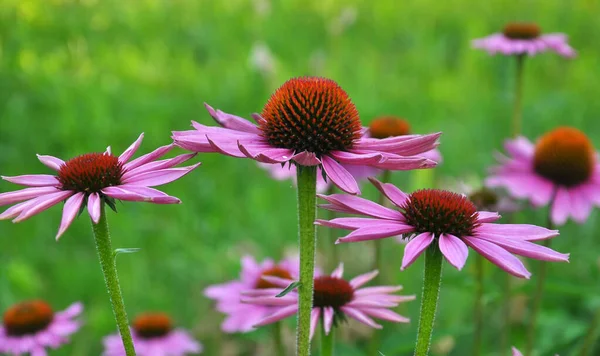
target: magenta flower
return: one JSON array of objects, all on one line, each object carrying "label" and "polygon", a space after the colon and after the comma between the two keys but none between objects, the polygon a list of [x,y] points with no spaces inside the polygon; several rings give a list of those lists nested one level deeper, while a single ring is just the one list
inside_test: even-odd
[{"label": "magenta flower", "polygon": [[263,276],[273,276],[288,279],[294,279],[298,277],[299,273],[299,261],[296,259],[285,259],[276,264],[271,259],[267,259],[258,264],[252,256],[244,256],[241,261],[242,269],[239,280],[236,280],[221,284],[210,286],[205,290],[205,295],[210,298],[216,300],[216,307],[219,312],[225,313],[227,317],[221,325],[221,329],[225,332],[229,333],[242,332],[248,332],[254,330],[254,325],[260,320],[274,311],[274,307],[259,305],[246,304],[241,302],[242,292],[254,289],[267,290],[271,290],[276,286],[262,279]]},{"label": "magenta flower", "polygon": [[[166,313],[145,313],[140,315],[134,320],[132,330],[132,336],[136,354],[140,356],[182,356],[190,354],[197,354],[201,353],[203,349],[202,345],[198,342],[184,329],[174,329],[171,318]],[[103,356],[125,356],[126,354],[120,335],[118,333],[104,337],[104,349]]]},{"label": "magenta flower", "polygon": [[[523,356],[523,355],[517,348],[513,346],[512,349],[512,356]],[[557,354],[553,355],[556,356],[560,356]]]},{"label": "magenta flower", "polygon": [[585,222],[589,216],[593,205],[600,206],[600,161],[590,141],[585,134],[576,129],[568,127],[560,127],[541,137],[535,146],[524,137],[506,141],[505,148],[511,157],[500,156],[500,166],[493,168],[491,176],[486,180],[486,184],[492,187],[502,187],[507,189],[510,194],[516,198],[529,200],[534,206],[539,207],[551,204],[551,219],[554,224],[561,225],[565,223],[569,216],[579,223]]},{"label": "magenta flower", "polygon": [[56,171],[56,175],[35,174],[9,177],[3,175],[1,179],[30,188],[0,194],[0,206],[18,203],[0,214],[0,220],[14,218],[15,223],[23,221],[65,200],[62,219],[56,238],[58,239],[66,230],[80,211],[86,206],[92,220],[97,224],[100,218],[101,204],[105,202],[114,209],[114,199],[130,201],[143,201],[158,204],[169,204],[180,203],[180,200],[150,187],[162,185],[178,179],[197,167],[200,163],[188,167],[178,168],[173,167],[192,158],[194,154],[185,154],[169,159],[154,161],[173,149],[173,144],[161,147],[150,153],[128,162],[142,142],[142,135],[124,152],[118,157],[112,155],[109,147],[106,152],[85,154],[74,158],[66,162],[56,157],[38,155],[38,159],[45,165]]},{"label": "magenta flower", "polygon": [[[372,318],[396,322],[409,323],[409,319],[388,309],[398,306],[402,302],[410,301],[415,299],[415,295],[407,296],[393,295],[392,293],[402,290],[402,286],[391,286],[361,287],[377,276],[378,271],[374,271],[360,275],[349,281],[343,280],[343,263],[329,276],[319,276],[314,278],[313,306],[311,317],[311,338],[320,319],[328,335],[333,326],[349,317],[373,328],[382,329],[381,325],[375,322]],[[278,306],[280,309],[256,323],[256,327],[273,323],[298,313],[298,294],[295,290],[282,297],[274,296],[294,281],[286,278],[265,276],[265,280],[279,287],[279,290],[257,290],[245,292],[246,297],[243,302],[259,305]]]},{"label": "magenta flower", "polygon": [[83,310],[82,304],[78,302],[71,305],[65,310],[55,313],[49,304],[40,300],[36,300],[18,303],[9,308],[4,314],[3,323],[0,327],[0,353],[17,356],[28,353],[32,356],[45,356],[48,348],[54,349],[69,342],[70,336],[80,329],[81,323],[75,319]]},{"label": "magenta flower", "polygon": [[344,90],[331,80],[322,78],[304,77],[289,80],[273,94],[260,115],[253,115],[258,125],[236,116],[206,106],[211,116],[221,127],[213,127],[191,122],[195,130],[172,133],[176,144],[185,149],[197,152],[216,152],[235,157],[250,158],[260,162],[272,164],[292,163],[303,166],[320,166],[331,181],[342,190],[351,194],[361,193],[356,180],[343,165],[348,164],[391,170],[405,170],[434,167],[435,163],[417,155],[436,147],[440,133],[422,136],[411,135],[380,140],[365,137],[356,108]]},{"label": "magenta flower", "polygon": [[392,184],[384,184],[371,177],[371,181],[399,210],[390,209],[362,198],[337,194],[320,197],[330,203],[320,206],[325,209],[341,212],[367,216],[371,218],[338,218],[331,220],[317,220],[315,224],[354,231],[335,242],[353,242],[379,239],[402,234],[410,241],[406,245],[401,267],[402,271],[413,263],[426,248],[431,245],[438,247],[449,263],[459,270],[463,269],[468,253],[468,246],[510,274],[523,278],[530,278],[530,273],[514,254],[541,260],[554,261],[568,261],[568,254],[563,254],[530,242],[551,238],[558,235],[558,231],[532,225],[518,224],[494,224],[500,217],[496,212],[478,211],[474,204],[463,195],[441,190],[430,189],[420,190],[409,195],[403,192]]},{"label": "magenta flower", "polygon": [[568,44],[566,35],[561,33],[542,34],[540,28],[537,24],[529,23],[510,23],[504,27],[503,33],[496,33],[481,39],[477,39],[472,42],[474,48],[478,48],[486,50],[491,54],[500,53],[507,55],[522,55],[527,54],[531,56],[550,50],[564,57],[573,57],[577,54]]}]

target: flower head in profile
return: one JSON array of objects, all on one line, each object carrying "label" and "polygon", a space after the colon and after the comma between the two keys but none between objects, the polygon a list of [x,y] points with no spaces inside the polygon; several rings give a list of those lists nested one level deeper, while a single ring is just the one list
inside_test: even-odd
[{"label": "flower head in profile", "polygon": [[83,310],[82,304],[78,302],[71,305],[63,311],[55,312],[49,304],[41,300],[33,300],[19,303],[12,306],[5,311],[2,324],[0,326],[0,354],[15,355],[27,354],[43,356],[47,354],[45,349],[56,349],[70,341],[70,336],[79,330],[81,323],[75,319]]},{"label": "flower head in profile", "polygon": [[18,203],[0,214],[0,219],[13,219],[13,222],[21,222],[61,202],[65,201],[61,223],[56,238],[62,235],[81,211],[86,207],[89,214],[94,223],[98,223],[101,212],[101,205],[105,203],[114,209],[115,199],[129,201],[141,201],[159,204],[169,204],[180,203],[180,200],[150,187],[162,185],[178,179],[197,167],[200,163],[188,167],[178,168],[173,167],[192,158],[194,154],[183,154],[170,159],[156,160],[170,151],[175,145],[163,146],[150,153],[129,161],[140,145],[143,138],[143,133],[132,145],[119,156],[112,155],[110,147],[104,153],[90,153],[79,156],[67,161],[51,156],[38,155],[38,159],[45,165],[57,173],[53,175],[39,174],[16,176],[1,176],[6,181],[28,187],[24,189],[0,194],[0,206]]},{"label": "flower head in profile", "polygon": [[[203,349],[202,345],[193,338],[186,330],[179,328],[175,328],[171,319],[167,314],[159,312],[149,312],[138,315],[133,322],[131,331],[136,354],[140,356],[182,356],[190,354],[197,354],[201,353]],[[105,337],[103,356],[125,356],[126,354],[120,335],[117,333]]]},{"label": "flower head in profile", "polygon": [[210,286],[204,292],[206,296],[216,301],[216,309],[220,312],[228,315],[220,327],[226,333],[243,332],[248,332],[254,330],[254,325],[260,320],[272,312],[277,308],[267,306],[247,304],[241,302],[242,292],[255,289],[260,290],[273,290],[276,286],[261,277],[268,276],[277,277],[285,279],[294,279],[298,277],[299,273],[299,259],[285,259],[276,264],[272,259],[267,259],[259,263],[251,256],[244,256],[241,261],[242,268],[239,279],[224,283]]},{"label": "flower head in profile", "polygon": [[406,170],[432,167],[436,163],[418,155],[437,146],[440,134],[422,135],[410,135],[385,139],[368,138],[364,134],[356,107],[343,89],[332,80],[316,77],[301,77],[288,80],[272,95],[260,115],[254,114],[257,125],[239,117],[206,106],[210,114],[221,127],[206,126],[193,121],[194,130],[172,133],[176,144],[185,149],[197,152],[216,152],[235,157],[250,158],[263,163],[276,164],[291,163],[302,166],[320,166],[327,177],[340,189],[351,194],[361,193],[356,180],[343,165],[356,165],[391,170]]},{"label": "flower head in profile", "polygon": [[[347,282],[343,277],[343,265],[341,264],[329,275],[316,276],[314,280],[313,305],[311,316],[311,338],[319,321],[322,321],[326,334],[330,332],[332,328],[349,317],[373,328],[382,329],[381,325],[374,321],[373,318],[394,322],[408,323],[410,320],[390,310],[403,302],[414,300],[415,296],[404,296],[391,294],[401,290],[403,286],[389,286],[361,287],[377,276],[378,271],[374,271],[360,275]],[[290,279],[273,277],[264,277],[265,280],[280,288],[276,290],[257,290],[245,292],[244,302],[259,305],[279,306],[281,308],[257,322],[256,327],[274,323],[297,313],[298,307],[298,295],[296,289],[281,298],[275,296],[294,281]]]},{"label": "flower head in profile", "polygon": [[589,216],[593,206],[600,206],[600,162],[590,140],[583,132],[571,127],[560,127],[542,136],[535,145],[523,137],[505,141],[505,148],[510,157],[499,156],[500,165],[492,169],[490,177],[486,180],[486,184],[492,187],[501,187],[507,189],[512,196],[519,199],[527,199],[535,206],[539,207],[551,204],[551,219],[555,225],[563,225],[569,217],[579,223],[585,222]]},{"label": "flower head in profile", "polygon": [[402,234],[409,240],[405,248],[401,269],[407,268],[429,247],[439,249],[449,263],[459,270],[463,268],[468,255],[468,246],[487,259],[512,275],[522,278],[530,278],[530,273],[514,254],[536,259],[550,261],[568,261],[568,254],[562,254],[531,242],[551,238],[558,235],[558,231],[532,225],[518,224],[494,224],[500,217],[496,212],[478,211],[474,204],[464,195],[442,190],[426,189],[407,194],[391,184],[384,184],[371,177],[372,184],[396,206],[397,210],[391,209],[362,198],[338,194],[320,197],[329,203],[320,207],[333,211],[361,215],[369,217],[346,217],[329,220],[317,220],[315,224],[354,231],[336,242],[353,242],[386,238]]},{"label": "flower head in profile", "polygon": [[566,35],[561,33],[543,34],[539,26],[534,23],[521,23],[517,22],[507,24],[501,33],[496,33],[484,38],[473,40],[473,47],[487,50],[491,55],[499,52],[506,55],[522,55],[526,54],[532,56],[536,54],[548,51],[552,51],[564,57],[574,57],[576,54],[572,47],[569,46]]}]

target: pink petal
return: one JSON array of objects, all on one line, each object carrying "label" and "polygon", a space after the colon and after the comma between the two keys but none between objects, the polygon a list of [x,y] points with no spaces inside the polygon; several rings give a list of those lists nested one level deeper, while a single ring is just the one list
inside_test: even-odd
[{"label": "pink petal", "polygon": [[37,156],[41,163],[42,163],[48,167],[56,171],[59,171],[62,165],[66,164],[63,160],[56,157],[51,156],[47,155],[40,155],[38,154]]},{"label": "pink petal", "polygon": [[443,254],[450,264],[452,265],[460,271],[463,267],[466,261],[468,254],[468,248],[462,240],[455,236],[450,234],[441,234],[438,240],[440,249]]},{"label": "pink petal", "polygon": [[319,165],[322,163],[319,159],[314,153],[306,151],[299,153],[292,156],[291,159],[295,161],[302,166],[314,166]]},{"label": "pink petal", "polygon": [[509,140],[511,139],[505,141],[504,146],[505,150],[514,158],[527,160],[532,158],[534,154],[535,147],[526,137],[520,136],[513,140]]},{"label": "pink petal", "polygon": [[489,223],[494,222],[500,219],[501,217],[497,212],[479,211],[478,212],[478,220],[476,220],[480,223]]},{"label": "pink petal", "polygon": [[349,283],[355,290],[374,279],[379,273],[378,269],[370,272],[359,275],[352,279]]},{"label": "pink petal", "polygon": [[255,326],[262,326],[270,324],[278,321],[288,317],[297,313],[298,305],[294,304],[277,310],[277,311],[265,318],[259,321]]},{"label": "pink petal", "polygon": [[512,356],[523,356],[521,352],[515,347],[513,345],[512,350]]},{"label": "pink petal", "polygon": [[55,317],[61,319],[71,319],[76,317],[80,315],[83,311],[83,305],[80,301],[75,303],[71,304],[68,308],[55,314]]},{"label": "pink petal", "polygon": [[251,133],[260,134],[261,132],[259,128],[255,125],[248,121],[240,117],[230,114],[224,112],[220,110],[215,111],[211,106],[205,103],[205,107],[209,113],[218,124],[226,128],[238,131],[242,131]]},{"label": "pink petal", "polygon": [[72,191],[61,191],[61,192],[49,194],[35,199],[36,201],[35,205],[29,207],[21,212],[18,217],[13,220],[13,222],[17,223],[25,220],[55,205],[73,195],[75,193]]},{"label": "pink petal", "polygon": [[8,205],[30,199],[36,198],[44,194],[60,192],[60,190],[54,187],[34,187],[32,188],[27,188],[16,191],[4,193],[0,194],[0,206]]},{"label": "pink petal", "polygon": [[262,276],[261,279],[274,285],[283,288],[285,288],[290,285],[293,281],[293,280],[285,278],[282,278],[274,276]]},{"label": "pink petal", "polygon": [[139,147],[144,137],[144,136],[143,132],[134,143],[133,143],[119,156],[118,161],[122,164],[128,161],[135,153]]},{"label": "pink petal", "polygon": [[387,154],[385,160],[379,163],[373,164],[372,167],[374,167],[385,170],[409,170],[435,167],[438,164],[434,161],[429,160],[423,157],[417,156],[406,157],[389,154]]},{"label": "pink petal", "polygon": [[346,315],[351,317],[356,320],[373,328],[377,329],[381,329],[383,327],[359,310],[351,307],[345,306],[340,308]]},{"label": "pink petal", "polygon": [[310,333],[310,338],[311,340],[314,335],[314,333],[317,327],[320,317],[321,309],[319,308],[313,308],[311,312],[311,316]]},{"label": "pink petal", "polygon": [[567,189],[561,187],[557,189],[556,195],[551,207],[551,218],[553,222],[557,225],[563,225],[566,221],[569,215],[571,207],[570,197]]},{"label": "pink petal", "polygon": [[[233,157],[242,158],[246,157],[246,154],[240,150],[239,141],[240,140],[236,137],[219,136],[215,135],[213,136],[207,136],[207,139],[214,151],[222,154],[231,156]],[[201,150],[197,152],[202,152]]]},{"label": "pink petal", "polygon": [[133,185],[120,185],[122,186],[109,187],[102,189],[102,193],[115,199],[129,201],[151,202],[157,204],[176,204],[180,203],[180,199],[168,195],[158,190],[146,187]]},{"label": "pink petal", "polygon": [[493,243],[474,237],[462,237],[463,241],[468,245],[479,253],[488,260],[507,272],[517,277],[529,279],[531,274],[524,266],[520,260],[501,247],[500,247]]},{"label": "pink petal", "polygon": [[323,320],[324,324],[325,332],[326,335],[330,335],[329,334],[333,325],[334,311],[335,310],[331,307],[325,307],[323,310]]},{"label": "pink petal", "polygon": [[355,165],[370,165],[378,163],[384,160],[384,156],[378,152],[361,153],[357,153],[342,151],[332,151],[330,154],[337,162]]},{"label": "pink petal", "polygon": [[568,262],[569,258],[569,254],[565,254],[559,253],[549,248],[535,244],[526,240],[511,238],[500,238],[497,236],[491,236],[482,234],[477,236],[477,238],[483,239],[499,246],[512,253],[526,257],[541,260],[559,262]]},{"label": "pink petal", "polygon": [[364,227],[371,226],[375,226],[382,220],[370,218],[336,218],[328,221],[320,219],[315,220],[315,225],[325,226],[329,227],[353,230]]},{"label": "pink petal", "polygon": [[357,214],[361,214],[382,219],[398,221],[404,221],[403,215],[398,211],[385,207],[366,199],[354,196],[341,194],[334,194],[329,196],[319,195],[317,196],[341,208],[348,213]]},{"label": "pink petal", "polygon": [[94,224],[98,224],[99,220],[100,220],[101,210],[101,201],[100,197],[98,193],[93,193],[89,195],[88,200],[87,209],[88,207],[88,212]]},{"label": "pink petal", "polygon": [[332,158],[326,155],[322,156],[322,167],[326,174],[337,187],[343,191],[350,194],[360,194],[360,190],[356,181],[352,175],[342,166]]},{"label": "pink petal", "polygon": [[10,182],[16,184],[33,187],[52,186],[59,186],[60,183],[55,176],[49,175],[35,174],[37,175],[25,175],[9,177],[10,176],[0,176],[5,180]]},{"label": "pink petal", "polygon": [[262,138],[258,138],[250,142],[245,142],[241,140],[238,140],[238,148],[246,157],[265,163],[271,163],[269,164],[289,162],[293,155],[293,149],[277,148],[272,146]]},{"label": "pink petal", "polygon": [[351,280],[350,284],[358,290],[355,290],[355,296],[359,297],[360,296],[376,295],[381,294],[393,293],[401,290],[404,288],[401,286],[383,286],[369,287],[358,289],[355,286]]},{"label": "pink petal", "polygon": [[420,255],[434,240],[434,235],[428,232],[426,232],[418,235],[411,240],[405,247],[401,268],[401,271],[405,269],[415,261]]},{"label": "pink petal", "polygon": [[501,224],[483,223],[476,229],[475,236],[480,234],[495,235],[501,238],[507,237],[508,238],[516,238],[531,241],[536,241],[551,238],[559,235],[558,230],[551,230],[538,226],[526,224]]},{"label": "pink petal", "polygon": [[275,306],[279,307],[293,305],[297,305],[297,296],[288,294],[288,295],[282,297],[268,296],[246,297],[242,297],[241,300],[243,303],[252,304],[271,306]]},{"label": "pink petal", "polygon": [[346,306],[362,310],[364,308],[384,308],[395,307],[399,304],[389,301],[385,300],[382,298],[368,297],[366,298],[356,298],[350,302],[346,304]]},{"label": "pink petal", "polygon": [[63,209],[63,213],[60,225],[58,232],[56,236],[56,240],[58,240],[70,225],[73,221],[77,214],[85,197],[84,193],[79,192],[70,197],[65,203]]},{"label": "pink petal", "polygon": [[369,181],[383,194],[398,207],[402,206],[406,201],[408,199],[408,195],[392,184],[388,183],[383,183],[375,178],[369,178]]},{"label": "pink petal", "polygon": [[190,154],[183,154],[170,159],[155,161],[138,167],[124,173],[121,180],[125,180],[136,175],[150,171],[171,168],[192,158],[197,154],[195,152]]},{"label": "pink petal", "polygon": [[45,194],[35,198],[22,202],[11,207],[4,211],[0,216],[0,220],[10,219],[14,218],[19,215],[22,211],[26,210],[42,201],[46,199],[48,195],[55,194],[54,192],[49,194]]},{"label": "pink petal", "polygon": [[123,169],[126,171],[130,171],[149,162],[153,161],[163,156],[173,149],[172,148],[176,146],[173,143],[168,145],[162,146],[153,151],[149,153],[139,157],[123,165]]},{"label": "pink petal", "polygon": [[592,208],[592,202],[586,195],[586,190],[576,187],[568,190],[569,195],[571,203],[571,216],[577,223],[581,224],[585,223],[589,216],[591,212]]},{"label": "pink petal", "polygon": [[397,222],[387,221],[383,220],[371,226],[363,227],[353,231],[344,237],[339,239],[336,243],[354,242],[372,240],[384,238],[412,232],[414,231],[414,227]]},{"label": "pink petal", "polygon": [[174,168],[164,169],[142,173],[134,176],[127,179],[123,180],[123,183],[126,184],[142,186],[156,186],[165,184],[176,180],[182,177],[190,172],[194,169],[198,167],[201,163],[196,164],[191,166],[179,168]]},{"label": "pink petal", "polygon": [[331,277],[340,278],[342,278],[343,277],[344,267],[343,263],[340,263],[336,269],[331,273]]},{"label": "pink petal", "polygon": [[392,311],[387,309],[375,308],[362,308],[361,310],[368,315],[372,317],[378,318],[384,320],[399,323],[409,323],[410,319],[406,317],[400,315]]}]

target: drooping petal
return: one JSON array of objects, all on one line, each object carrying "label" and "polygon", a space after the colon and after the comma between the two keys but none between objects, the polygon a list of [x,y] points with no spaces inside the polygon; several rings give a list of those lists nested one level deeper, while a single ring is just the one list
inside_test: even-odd
[{"label": "drooping petal", "polygon": [[479,211],[478,212],[478,218],[477,222],[480,223],[489,223],[494,222],[500,219],[501,217],[497,212]]},{"label": "drooping petal", "polygon": [[139,166],[136,168],[125,172],[121,178],[123,180],[145,172],[153,171],[163,169],[171,168],[179,164],[183,163],[197,155],[194,153],[190,154],[183,154],[170,159],[156,161],[146,164]]},{"label": "drooping petal", "polygon": [[408,195],[392,184],[388,183],[383,183],[372,177],[368,179],[376,188],[398,207],[402,206],[406,201],[408,199]]},{"label": "drooping petal", "polygon": [[56,171],[59,171],[62,165],[66,164],[63,160],[53,156],[46,155],[42,155],[36,154],[37,157],[40,161],[42,163],[48,167]]},{"label": "drooping petal", "polygon": [[379,273],[378,269],[370,272],[359,275],[352,279],[349,283],[355,290],[374,279]]},{"label": "drooping petal", "polygon": [[344,267],[343,263],[340,263],[336,269],[331,273],[331,276],[337,278],[341,278],[343,277]]},{"label": "drooping petal", "polygon": [[440,250],[451,265],[460,270],[462,269],[466,261],[468,254],[468,248],[462,240],[455,236],[450,234],[441,234],[438,241]]},{"label": "drooping petal", "polygon": [[434,235],[428,232],[426,232],[418,235],[411,240],[405,247],[401,268],[401,271],[405,269],[415,261],[420,255],[434,240]]},{"label": "drooping petal", "polygon": [[238,131],[242,131],[251,133],[260,134],[260,130],[258,127],[247,120],[237,116],[218,110],[215,111],[211,106],[205,103],[205,107],[213,119],[222,127]]},{"label": "drooping petal", "polygon": [[79,192],[70,197],[65,203],[63,209],[63,213],[60,225],[58,232],[56,236],[56,240],[58,240],[70,225],[73,221],[77,214],[85,197],[84,193]]},{"label": "drooping petal", "polygon": [[134,176],[127,179],[123,180],[123,183],[128,185],[149,186],[157,186],[169,183],[180,178],[199,166],[202,163],[198,163],[191,166],[178,168],[174,168],[164,169],[142,173]]},{"label": "drooping petal", "polygon": [[250,141],[246,141],[238,140],[238,150],[243,153],[247,157],[260,162],[274,164],[288,162],[293,157],[293,150],[285,148],[278,148],[272,146],[262,138],[260,139],[253,139]]},{"label": "drooping petal", "polygon": [[353,230],[363,227],[371,226],[375,226],[380,223],[381,220],[372,218],[353,218],[350,217],[346,218],[337,218],[330,220],[325,220],[319,219],[315,220],[315,225],[325,226],[335,228],[339,228]]},{"label": "drooping petal", "polygon": [[526,240],[511,238],[499,238],[498,236],[481,234],[476,237],[493,243],[512,253],[523,256],[540,260],[559,262],[568,262],[569,254],[563,254],[555,251],[547,247],[541,246]]},{"label": "drooping petal", "polygon": [[379,239],[414,232],[414,227],[397,222],[387,221],[384,220],[379,223],[371,226],[363,227],[353,231],[349,234],[337,240],[335,244],[339,243],[363,241]]},{"label": "drooping petal", "polygon": [[323,310],[323,320],[324,324],[325,332],[326,335],[330,335],[329,334],[333,325],[334,311],[335,310],[331,307],[325,307]]},{"label": "drooping petal", "polygon": [[0,206],[7,205],[35,198],[46,194],[60,192],[60,190],[54,187],[34,187],[30,188],[27,188],[16,191],[8,192],[0,194]]},{"label": "drooping petal", "polygon": [[314,335],[314,333],[318,325],[318,322],[320,318],[321,310],[320,308],[313,308],[311,311],[311,315],[310,334],[310,338],[311,340]]},{"label": "drooping petal", "polygon": [[404,221],[403,215],[398,211],[385,207],[366,199],[354,196],[341,194],[334,194],[329,196],[321,195],[316,195],[319,197],[341,208],[345,212],[353,214],[360,214],[382,219],[400,221]]},{"label": "drooping petal", "polygon": [[176,204],[180,203],[180,199],[168,195],[158,190],[146,187],[133,185],[122,185],[120,186],[109,187],[102,189],[102,193],[115,199],[129,201],[151,202],[158,204]]},{"label": "drooping petal", "polygon": [[101,210],[101,202],[102,204],[100,197],[98,193],[93,193],[89,195],[88,200],[87,209],[88,207],[88,212],[94,224],[98,224],[99,220],[100,220]]},{"label": "drooping petal", "polygon": [[61,192],[48,194],[35,199],[36,201],[35,205],[30,206],[23,210],[13,221],[15,223],[23,221],[55,205],[76,193],[72,191],[59,191]]},{"label": "drooping petal", "polygon": [[139,147],[144,137],[144,133],[142,133],[134,143],[133,143],[119,156],[118,161],[122,164],[128,161],[135,153]]},{"label": "drooping petal", "polygon": [[298,153],[292,156],[291,159],[295,161],[299,164],[303,166],[314,166],[319,165],[322,163],[320,159],[313,153],[311,152],[306,151]]},{"label": "drooping petal", "polygon": [[563,225],[566,221],[572,208],[569,194],[566,188],[561,187],[557,189],[555,197],[551,207],[551,218],[553,222],[557,225]]},{"label": "drooping petal", "polygon": [[409,323],[410,319],[406,317],[400,315],[390,310],[381,308],[360,308],[363,312],[372,317],[393,322],[400,323]]},{"label": "drooping petal", "polygon": [[270,324],[286,318],[297,313],[298,309],[298,305],[294,304],[277,310],[277,311],[265,318],[259,321],[255,326],[262,326]]},{"label": "drooping petal", "polygon": [[151,162],[163,156],[173,149],[172,148],[176,146],[173,143],[168,145],[162,146],[147,154],[141,156],[131,161],[124,164],[123,167],[124,171],[130,171],[149,162]]},{"label": "drooping petal", "polygon": [[370,165],[375,164],[380,162],[385,159],[382,153],[376,152],[360,153],[356,153],[344,151],[333,151],[329,153],[333,159],[334,159],[338,162],[343,163],[355,165]]},{"label": "drooping petal", "polygon": [[508,238],[514,238],[532,241],[536,241],[551,238],[559,235],[559,230],[550,230],[546,228],[538,226],[526,224],[502,224],[482,223],[476,230],[475,235],[484,234],[497,236],[501,238],[507,237]]},{"label": "drooping petal", "polygon": [[512,350],[512,356],[523,356],[521,352],[515,347],[513,345]]},{"label": "drooping petal", "polygon": [[34,174],[33,175],[9,176],[0,176],[5,180],[10,182],[16,184],[33,187],[53,186],[55,187],[60,185],[60,183],[55,176],[50,175]]},{"label": "drooping petal", "polygon": [[351,280],[350,283],[356,289],[355,294],[356,296],[360,296],[375,295],[380,294],[393,293],[401,290],[404,288],[401,286],[385,286],[367,287],[359,289],[358,288],[360,287],[355,287],[355,285]]},{"label": "drooping petal", "polygon": [[326,174],[337,187],[343,191],[349,194],[360,194],[360,190],[356,181],[352,175],[341,165],[332,158],[326,155],[322,156],[322,167]]},{"label": "drooping petal", "polygon": [[376,329],[380,329],[383,327],[379,324],[378,324],[372,319],[366,315],[361,311],[358,309],[346,306],[344,306],[340,308],[345,314],[362,323]]},{"label": "drooping petal", "polygon": [[464,242],[479,253],[488,260],[507,272],[517,277],[529,279],[531,274],[525,267],[520,260],[501,247],[493,243],[474,237],[469,237],[463,236],[462,238]]}]

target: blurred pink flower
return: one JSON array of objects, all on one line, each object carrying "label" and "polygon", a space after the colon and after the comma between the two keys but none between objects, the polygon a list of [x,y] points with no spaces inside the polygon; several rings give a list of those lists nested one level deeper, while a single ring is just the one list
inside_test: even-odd
[{"label": "blurred pink flower", "polygon": [[486,50],[491,54],[499,52],[506,55],[520,55],[527,54],[531,56],[545,51],[550,50],[564,57],[574,57],[576,54],[572,47],[569,46],[566,35],[561,33],[546,34],[542,34],[539,26],[533,23],[510,23],[504,27],[503,33],[496,33],[484,38],[473,40],[473,47]]},{"label": "blurred pink flower", "polygon": [[272,290],[275,286],[261,278],[264,276],[274,276],[282,278],[296,279],[299,275],[299,259],[285,259],[277,264],[272,259],[267,259],[258,264],[252,256],[244,256],[241,261],[242,268],[239,280],[235,280],[221,284],[213,285],[205,289],[205,295],[217,302],[216,307],[217,310],[227,315],[227,317],[221,325],[221,329],[225,332],[229,333],[242,332],[248,332],[254,330],[253,326],[260,320],[274,311],[273,307],[258,305],[246,304],[241,302],[242,292],[253,289]]},{"label": "blurred pink flower", "polygon": [[58,173],[55,175],[35,174],[9,177],[1,176],[4,180],[30,188],[0,194],[0,206],[18,203],[0,214],[0,220],[14,218],[13,222],[21,222],[53,206],[65,201],[61,223],[56,238],[57,239],[65,232],[79,212],[86,206],[89,214],[94,223],[99,223],[101,204],[105,202],[114,209],[114,199],[130,201],[141,201],[162,204],[180,203],[180,200],[150,187],[162,185],[177,180],[201,164],[180,168],[171,168],[195,156],[192,154],[184,154],[170,159],[155,161],[173,148],[173,144],[161,147],[150,153],[128,162],[142,142],[142,135],[124,152],[118,157],[112,155],[110,147],[103,153],[89,153],[74,158],[66,162],[56,157],[38,155],[38,159],[45,165]]},{"label": "blurred pink flower", "polygon": [[[374,271],[360,275],[349,281],[343,280],[343,264],[341,264],[328,276],[319,276],[314,279],[313,307],[311,317],[311,338],[320,319],[322,321],[327,335],[333,327],[349,317],[373,328],[382,329],[381,325],[377,324],[372,317],[393,322],[409,323],[409,319],[389,310],[403,302],[414,300],[415,295],[407,296],[393,295],[392,293],[402,290],[402,286],[391,286],[361,287],[377,276],[378,271]],[[274,296],[294,280],[277,277],[263,277],[269,282],[280,288],[276,290],[256,290],[245,292],[243,302],[259,305],[277,306],[281,308],[255,324],[261,326],[274,323],[297,313],[298,307],[298,295],[296,289],[282,297]]]},{"label": "blurred pink flower", "polygon": [[[296,186],[297,173],[296,166],[292,164],[285,166],[280,165],[282,164],[271,164],[258,162],[258,166],[268,171],[271,177],[277,180],[286,180],[291,179]],[[316,188],[318,193],[324,193],[331,186],[331,182],[327,181],[323,178],[322,169],[319,167],[317,170],[317,186]]]},{"label": "blurred pink flower", "polygon": [[[202,345],[198,342],[184,329],[174,329],[172,323],[171,319],[166,313],[157,313],[156,312],[140,314],[133,322],[131,332],[136,353],[139,356],[183,356],[189,354],[197,354],[201,353],[203,349]],[[126,354],[120,335],[117,333],[105,337],[103,356],[125,356]]]},{"label": "blurred pink flower", "polygon": [[[513,346],[512,349],[512,356],[523,356],[523,355],[517,348]],[[553,355],[556,356],[560,356],[557,354]]]},{"label": "blurred pink flower", "polygon": [[558,231],[532,225],[518,224],[492,224],[501,217],[496,212],[477,211],[476,206],[463,195],[441,190],[430,189],[420,190],[408,195],[390,183],[384,184],[371,177],[372,182],[399,210],[390,209],[365,199],[353,196],[338,194],[320,197],[329,203],[320,207],[334,211],[368,216],[371,218],[338,218],[330,220],[317,220],[315,224],[336,228],[353,230],[348,236],[339,239],[336,243],[375,240],[402,234],[411,241],[406,245],[401,267],[402,271],[413,263],[425,249],[431,245],[439,249],[451,265],[461,271],[467,259],[469,246],[496,265],[513,275],[522,278],[529,278],[531,274],[514,254],[541,260],[554,261],[568,261],[568,254],[562,254],[531,242],[551,238],[558,235]]},{"label": "blurred pink flower", "polygon": [[600,206],[600,161],[590,141],[584,133],[574,128],[566,127],[560,127],[541,137],[535,146],[524,137],[506,141],[504,147],[511,157],[499,156],[500,165],[492,169],[490,177],[486,181],[487,186],[506,188],[513,197],[520,199],[528,199],[534,206],[539,207],[551,204],[551,219],[554,224],[561,225],[565,223],[569,216],[579,223],[584,223],[590,215],[593,205]]},{"label": "blurred pink flower", "polygon": [[33,356],[45,356],[47,348],[55,349],[69,342],[70,336],[80,329],[81,323],[75,319],[83,310],[82,304],[78,302],[71,305],[65,310],[55,313],[46,302],[39,300],[18,303],[9,308],[4,314],[3,323],[0,327],[0,353],[18,356],[24,354],[29,354]]},{"label": "blurred pink flower", "polygon": [[332,80],[314,77],[302,77],[289,80],[273,94],[260,115],[253,115],[258,125],[236,116],[206,106],[210,114],[221,127],[213,127],[191,122],[195,130],[173,132],[173,138],[179,147],[196,152],[215,152],[239,158],[250,158],[260,162],[273,164],[292,163],[304,166],[320,166],[331,181],[340,189],[351,194],[360,194],[357,182],[343,164],[361,165],[390,170],[405,170],[434,167],[436,163],[417,155],[437,146],[440,134],[402,136],[382,140],[364,137],[357,110],[345,91]]}]

